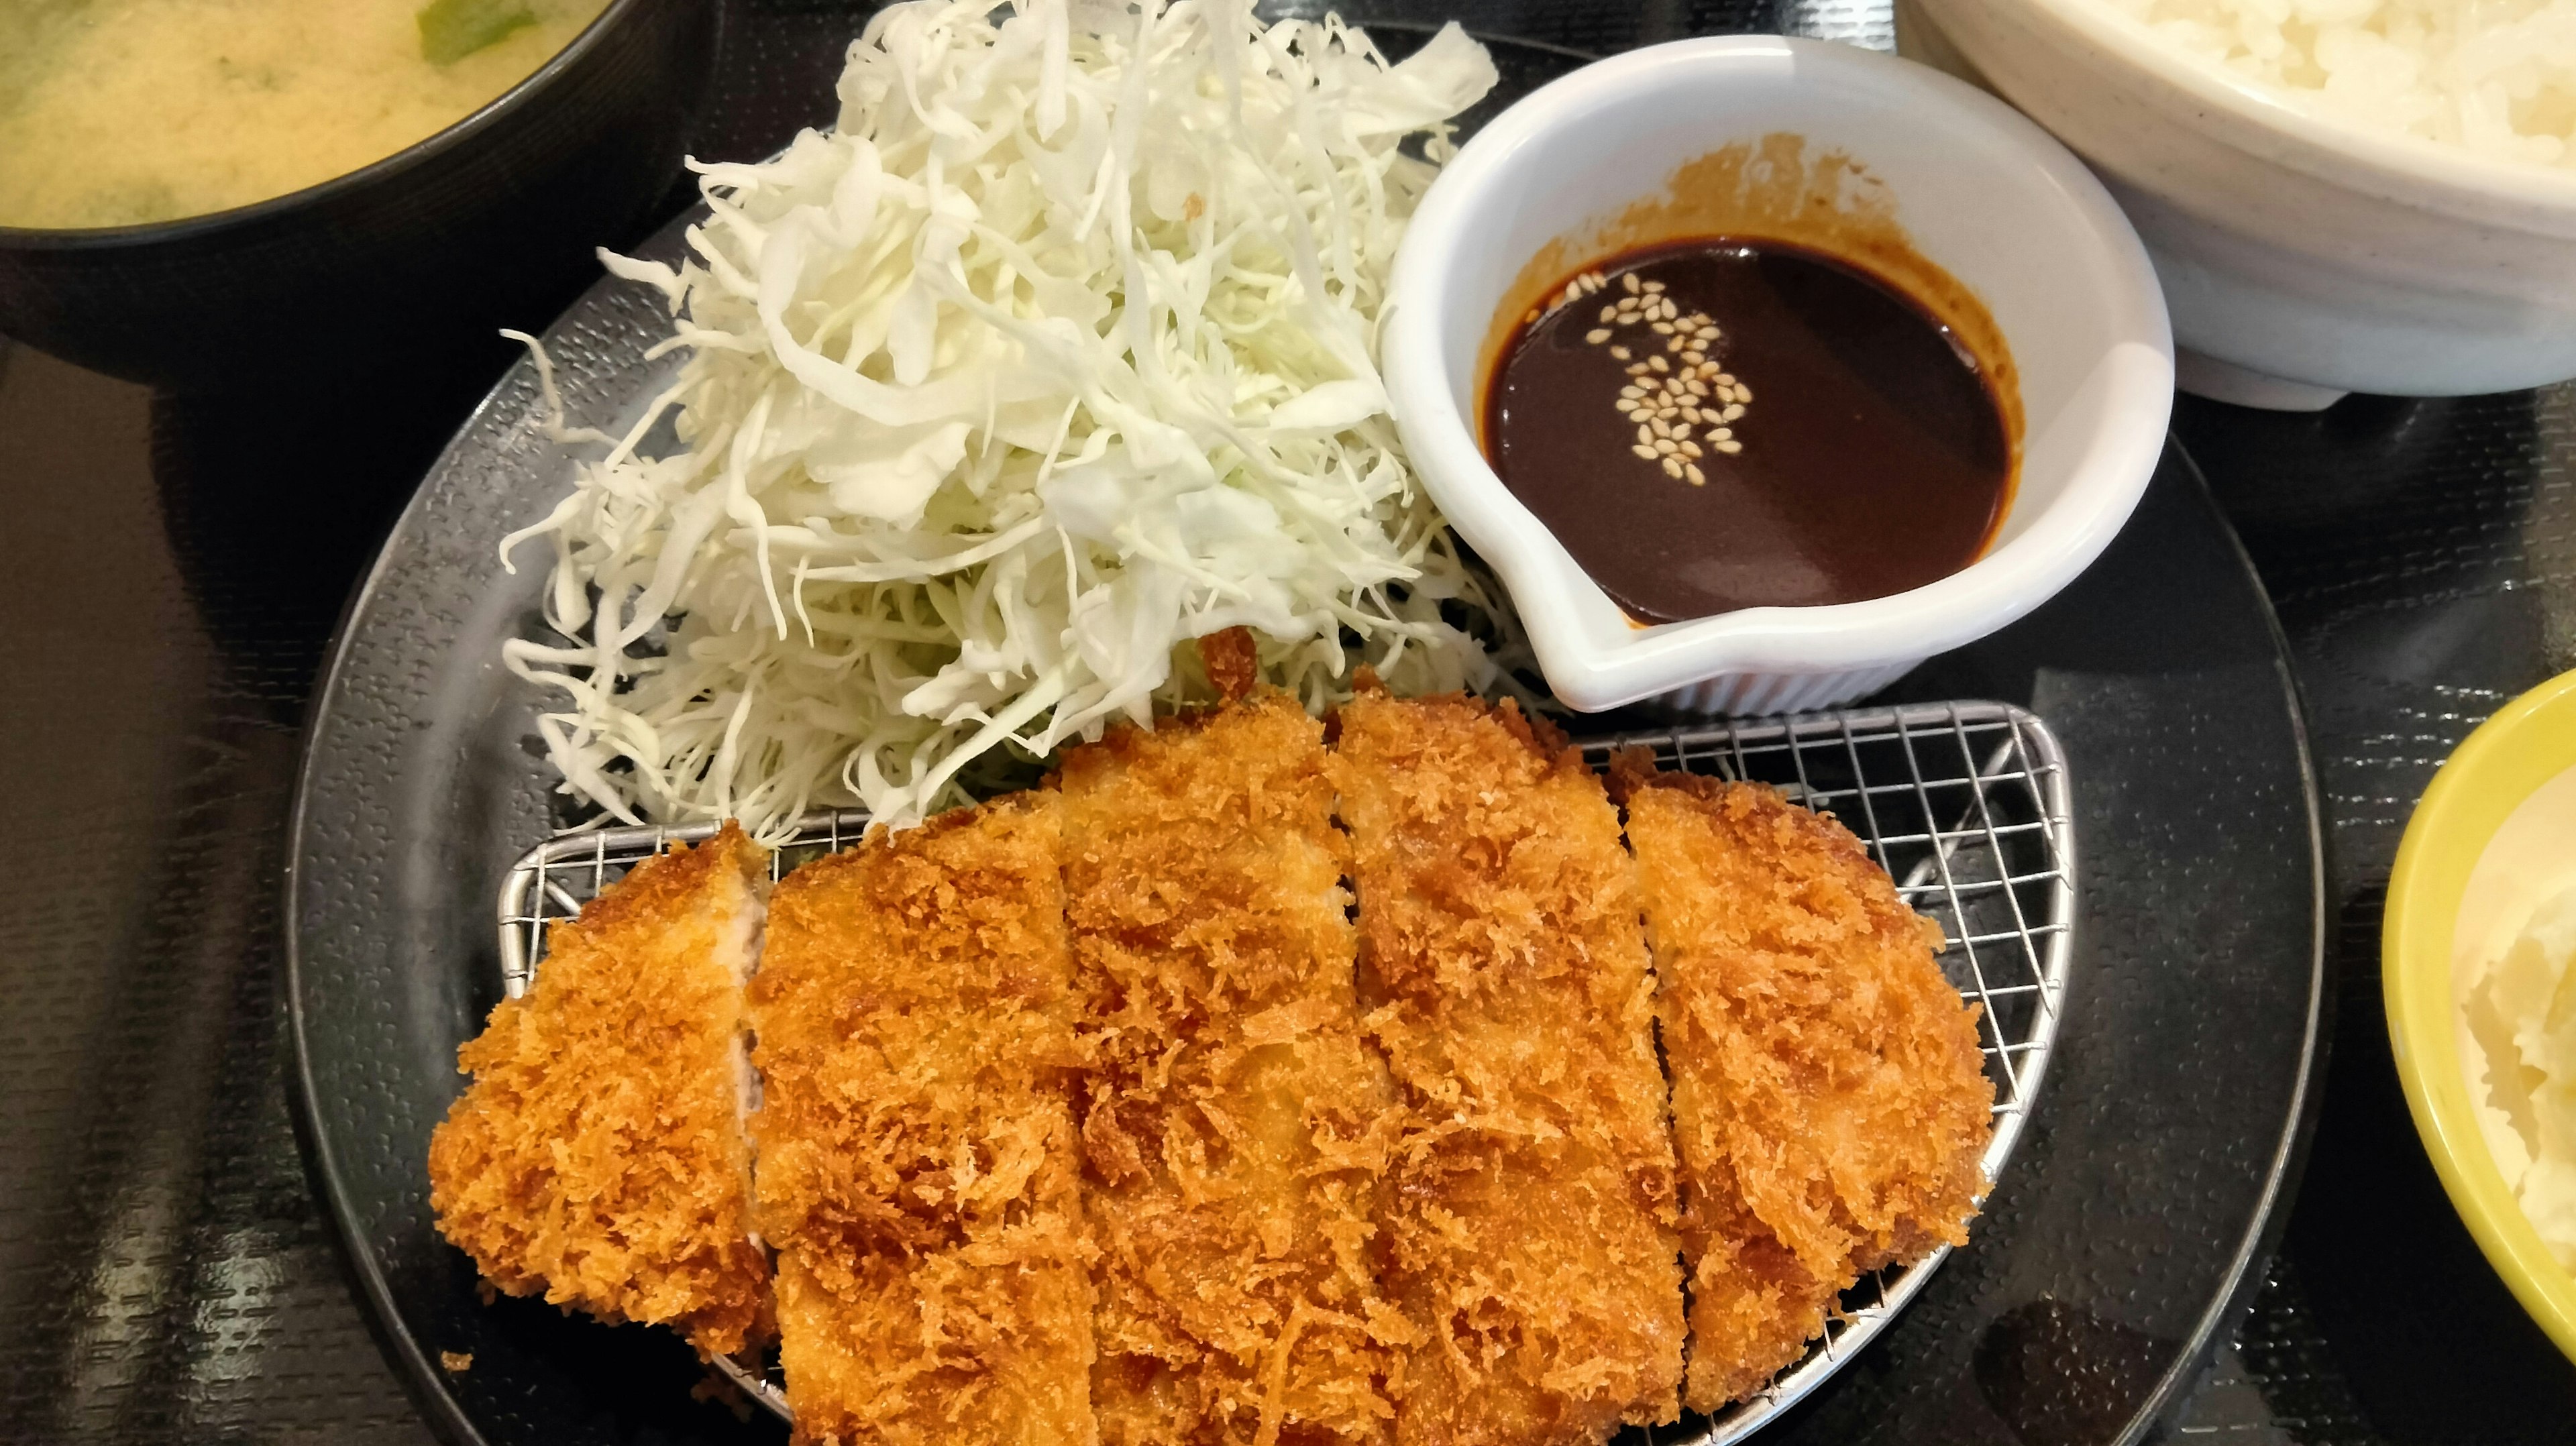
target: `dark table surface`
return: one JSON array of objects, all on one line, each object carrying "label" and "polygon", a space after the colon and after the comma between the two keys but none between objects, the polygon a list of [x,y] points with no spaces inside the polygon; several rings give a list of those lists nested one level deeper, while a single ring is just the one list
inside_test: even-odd
[{"label": "dark table surface", "polygon": [[[301,1165],[285,1084],[277,882],[301,717],[327,635],[389,521],[455,424],[508,360],[291,400],[163,398],[0,344],[0,1000],[0,1443],[421,1443],[429,1434],[369,1334]],[[2241,533],[2289,635],[2325,796],[2336,1003],[2327,1086],[2306,1174],[2260,1292],[2165,1436],[2250,1443],[2576,1443],[2576,1372],[2523,1317],[2447,1207],[2409,1123],[2391,1066],[2378,995],[2378,927],[2387,874],[2407,813],[2443,757],[2501,702],[2576,663],[2576,384],[2534,393],[2423,403],[2357,397],[2318,417],[2271,416],[2183,399],[2174,424]],[[1698,30],[1780,28],[1885,43],[1883,0],[1655,0],[1619,5],[1532,2],[1518,34],[1604,48]],[[703,154],[753,156],[784,138],[726,128],[750,86],[828,91],[845,6],[766,0],[739,37]]]}]

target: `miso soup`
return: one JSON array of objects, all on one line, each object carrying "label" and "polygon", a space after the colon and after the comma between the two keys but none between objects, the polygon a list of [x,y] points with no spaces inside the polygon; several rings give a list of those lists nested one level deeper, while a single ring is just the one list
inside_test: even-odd
[{"label": "miso soup", "polygon": [[596,19],[607,0],[238,0],[0,0],[0,227],[89,228],[149,223],[220,211],[297,191],[392,155],[469,115],[539,68]]}]

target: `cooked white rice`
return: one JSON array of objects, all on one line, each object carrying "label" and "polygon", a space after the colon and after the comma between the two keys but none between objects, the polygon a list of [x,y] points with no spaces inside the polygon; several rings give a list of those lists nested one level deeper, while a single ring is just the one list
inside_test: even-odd
[{"label": "cooked white rice", "polygon": [[2576,168],[2576,0],[2102,0],[2183,49],[2263,84],[2313,112],[2465,147],[2485,155]]}]

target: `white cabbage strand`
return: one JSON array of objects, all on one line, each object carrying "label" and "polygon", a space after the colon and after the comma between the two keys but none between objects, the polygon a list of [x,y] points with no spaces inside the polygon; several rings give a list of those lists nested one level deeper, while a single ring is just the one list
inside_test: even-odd
[{"label": "white cabbage strand", "polygon": [[[769,162],[697,166],[713,219],[690,230],[681,268],[603,255],[613,272],[666,292],[689,360],[641,426],[578,467],[578,487],[531,535],[554,544],[547,617],[565,643],[511,643],[508,664],[567,700],[539,724],[566,789],[625,821],[737,818],[768,838],[809,807],[855,801],[899,825],[962,799],[959,771],[1007,744],[1033,755],[1204,691],[1185,643],[1240,623],[1257,632],[1265,675],[1318,710],[1347,695],[1352,665],[1365,661],[1405,692],[1491,685],[1495,663],[1440,607],[1507,627],[1405,465],[1376,366],[1377,326],[1393,251],[1432,170],[1397,147],[1416,131],[1445,148],[1445,123],[1495,83],[1491,58],[1453,25],[1399,66],[1338,20],[1260,25],[1242,3],[912,2],[879,12],[850,52],[835,132],[807,132]],[[668,413],[682,449],[645,457],[638,440]]]}]

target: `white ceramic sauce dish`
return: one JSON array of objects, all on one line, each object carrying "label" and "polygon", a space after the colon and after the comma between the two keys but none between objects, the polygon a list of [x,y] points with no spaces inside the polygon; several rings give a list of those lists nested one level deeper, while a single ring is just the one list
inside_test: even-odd
[{"label": "white ceramic sauce dish", "polygon": [[[2117,205],[2070,152],[1994,97],[1929,68],[1836,44],[1771,37],[1695,39],[1626,53],[1564,77],[1509,108],[1464,146],[1428,192],[1397,254],[1382,345],[1393,413],[1415,466],[1455,529],[1501,574],[1553,692],[1585,712],[1649,700],[1676,712],[1741,715],[1830,707],[1884,687],[1922,661],[2014,622],[2061,589],[2094,560],[2128,517],[2160,458],[2172,401],[2173,353],[2164,306],[2148,259]],[[1578,266],[1602,259],[1582,238],[1674,188],[1676,173],[1720,149],[1797,136],[1808,159],[1848,158],[1841,189],[1854,204],[1892,218],[1913,250],[1974,295],[2009,348],[2022,422],[2018,477],[1993,542],[1962,571],[1890,597],[1820,607],[1761,607],[1648,627],[1632,621],[1498,477],[1480,449],[1478,410],[1498,312],[1551,244]],[[1751,223],[1726,233],[1747,239],[1798,240]],[[1758,388],[1758,356],[1728,362]]]},{"label": "white ceramic sauce dish", "polygon": [[2093,165],[2129,212],[2164,281],[2188,391],[2240,404],[2286,410],[2317,410],[2350,391],[2426,396],[2517,390],[2576,376],[2576,171],[2502,159],[2303,111],[2254,83],[2167,45],[2101,0],[1897,0],[1900,50],[1988,87],[2035,118]]}]

